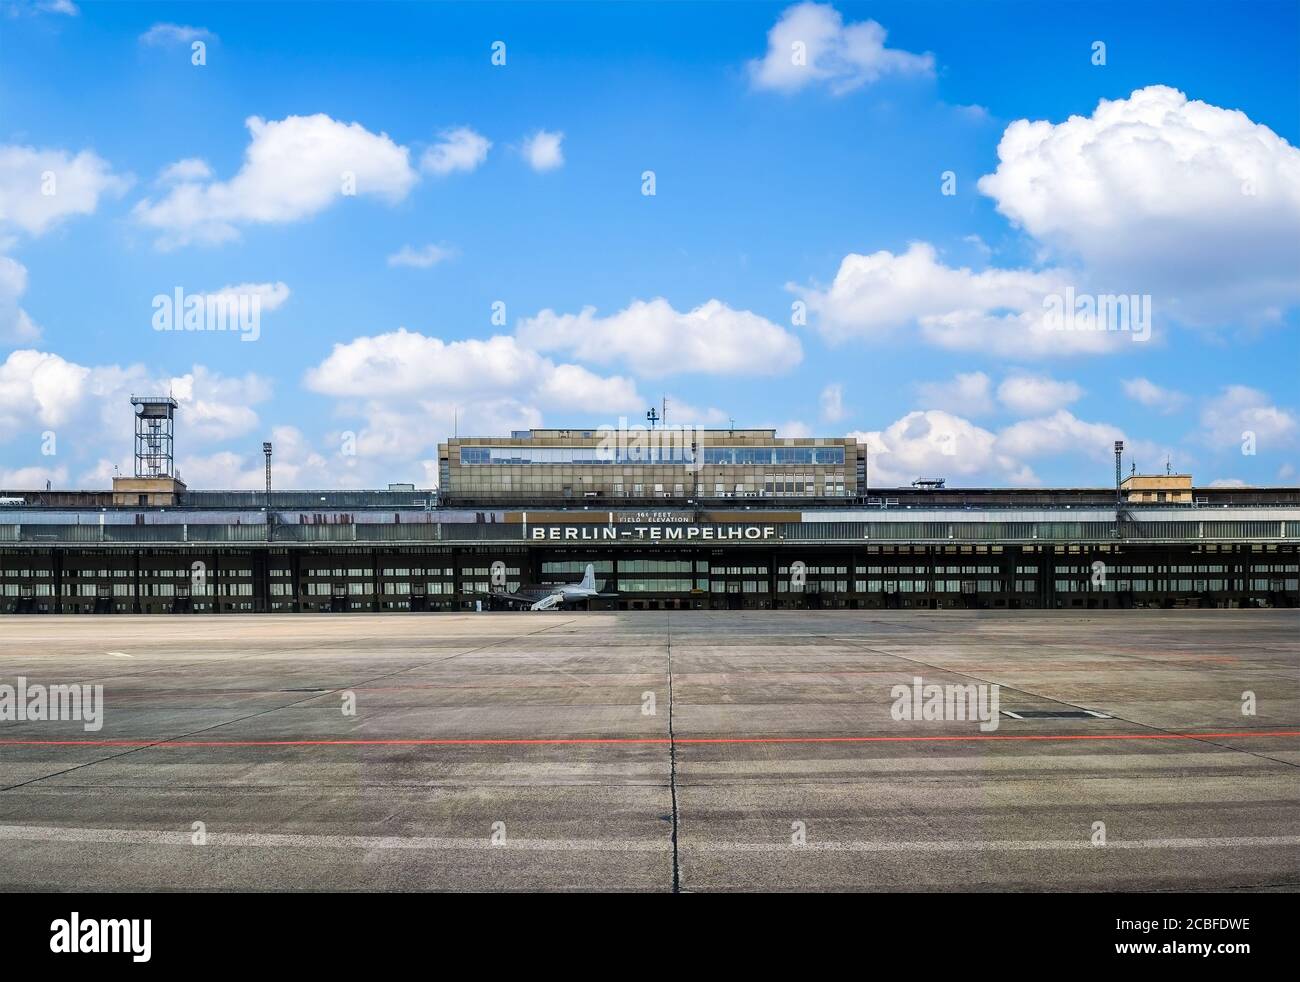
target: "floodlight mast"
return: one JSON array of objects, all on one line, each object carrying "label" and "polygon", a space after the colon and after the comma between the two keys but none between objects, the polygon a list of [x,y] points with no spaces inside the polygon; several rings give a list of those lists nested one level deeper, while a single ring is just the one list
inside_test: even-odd
[{"label": "floodlight mast", "polygon": [[1116,502],[1118,508],[1122,501],[1121,489],[1122,479],[1122,455],[1124,448],[1124,443],[1121,439],[1114,442],[1115,464],[1115,480]]}]

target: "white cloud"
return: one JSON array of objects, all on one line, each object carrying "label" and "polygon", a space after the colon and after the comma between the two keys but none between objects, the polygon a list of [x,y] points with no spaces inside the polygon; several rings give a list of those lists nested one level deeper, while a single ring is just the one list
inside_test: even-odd
[{"label": "white cloud", "polygon": [[570,364],[559,364],[545,370],[535,390],[535,397],[541,406],[570,408],[604,415],[613,408],[617,411],[631,411],[641,406],[641,398],[637,396],[634,383],[622,377],[606,377],[598,375],[581,366]]},{"label": "white cloud", "polygon": [[1273,404],[1265,392],[1243,385],[1231,385],[1224,388],[1220,395],[1206,403],[1201,415],[1201,428],[1203,439],[1211,446],[1222,449],[1241,447],[1247,438],[1246,433],[1253,434],[1256,452],[1264,453],[1279,446],[1290,446],[1300,433],[1300,423],[1294,413]]},{"label": "white cloud", "polygon": [[1014,413],[1021,415],[1037,415],[1049,413],[1062,408],[1082,397],[1084,393],[1082,387],[1072,381],[1059,381],[1051,378],[1020,375],[1007,378],[1000,385],[997,393],[999,401]]},{"label": "white cloud", "polygon": [[1085,457],[1099,464],[1099,473],[1108,473],[1115,439],[1125,439],[1132,458],[1164,461],[1169,451],[1145,440],[1126,438],[1124,431],[1110,424],[1080,420],[1064,409],[1038,419],[1019,421],[996,432],[984,429],[957,415],[934,409],[909,413],[882,431],[848,434],[866,442],[870,452],[870,485],[875,488],[906,485],[918,478],[960,478],[964,484],[1035,486],[1042,484],[1032,465],[1035,460],[1062,456]]},{"label": "white cloud", "polygon": [[[460,352],[456,367],[470,375],[454,390],[436,383],[423,392],[389,393],[381,377],[371,376],[372,391],[340,400],[336,408],[345,422],[316,446],[294,427],[276,426],[265,431],[257,410],[271,395],[270,380],[258,375],[226,376],[200,365],[175,376],[153,376],[140,365],[82,366],[47,352],[17,351],[0,363],[0,441],[13,459],[14,470],[3,471],[12,486],[43,487],[47,477],[62,488],[75,468],[79,487],[107,487],[116,467],[130,474],[133,426],[129,395],[142,392],[171,392],[179,402],[176,449],[178,471],[191,487],[261,489],[263,480],[262,438],[274,443],[274,486],[291,488],[384,487],[389,481],[408,480],[431,486],[437,477],[436,443],[454,430],[493,433],[542,424],[540,404],[587,413],[623,398],[628,409],[643,404],[616,379],[601,379],[576,366],[552,366],[533,355],[543,366],[533,375],[524,374],[519,392],[537,403],[529,404],[509,393],[507,372],[494,391],[479,391],[474,382],[475,359]],[[55,431],[58,467],[40,454],[44,430]]]},{"label": "white cloud", "polygon": [[[646,405],[632,380],[618,376],[601,376],[579,365],[556,363],[509,336],[448,342],[404,329],[360,338],[339,345],[305,377],[306,388],[336,398],[336,414],[347,422],[339,431],[353,433],[356,453],[334,461],[341,468],[332,483],[349,487],[391,480],[421,480],[431,485],[436,478],[436,444],[452,433],[489,435],[542,425],[544,411],[578,415],[586,423],[615,425],[620,415],[637,418]],[[410,471],[417,464],[422,470],[417,476]]]},{"label": "white cloud", "polygon": [[1222,317],[1270,319],[1300,299],[1300,152],[1264,125],[1252,122],[1245,114],[1186,98],[1182,92],[1165,86],[1149,86],[1119,100],[1101,100],[1092,116],[1073,116],[1059,124],[1021,119],[1008,126],[999,144],[997,172],[979,179],[979,189],[997,201],[997,209],[1050,249],[1081,260],[1100,285],[1095,292],[1152,293],[1158,307],[1189,323]]},{"label": "white cloud", "polygon": [[[109,164],[89,150],[73,155],[61,149],[38,149],[26,146],[4,145],[0,147],[0,248],[7,248],[14,243],[13,231],[20,231],[32,236],[42,235],[72,216],[92,214],[97,208],[101,197],[121,195],[131,184],[130,178],[114,174]],[[0,344],[29,344],[40,337],[40,329],[19,302],[27,287],[27,270],[24,264],[0,254]]]},{"label": "white cloud", "polygon": [[352,398],[429,399],[456,395],[471,399],[510,397],[531,400],[547,407],[612,412],[634,411],[643,404],[630,379],[598,376],[577,365],[558,365],[508,336],[448,342],[404,329],[382,335],[359,337],[345,344],[336,344],[328,357],[307,373],[306,386],[327,395]]},{"label": "white cloud", "polygon": [[847,414],[843,402],[843,385],[834,383],[824,387],[821,393],[820,399],[822,418],[829,422],[837,422],[845,418]]},{"label": "white cloud", "polygon": [[388,256],[387,262],[390,267],[402,267],[429,268],[455,255],[455,250],[437,245],[429,244],[417,249],[409,245],[405,245],[397,252]]},{"label": "white cloud", "polygon": [[187,158],[175,162],[165,167],[160,173],[158,183],[163,185],[204,180],[212,177],[212,171],[207,162],[199,158]]},{"label": "white cloud", "polygon": [[943,382],[930,382],[917,384],[917,389],[921,402],[927,406],[964,416],[983,415],[992,412],[991,381],[988,375],[978,372],[958,373],[950,380]]},{"label": "white cloud", "polygon": [[291,291],[285,283],[279,281],[272,283],[246,283],[226,286],[202,295],[206,298],[215,298],[237,305],[241,297],[258,297],[260,309],[263,313],[273,311],[282,306],[289,298]]},{"label": "white cloud", "polygon": [[62,488],[67,486],[67,470],[63,467],[52,468],[39,466],[30,466],[14,469],[0,469],[0,489],[9,490],[25,490],[40,491],[45,490],[47,480],[52,488]]},{"label": "white cloud", "polygon": [[0,255],[0,344],[18,344],[29,343],[39,338],[41,330],[18,303],[27,286],[27,268],[15,260]]},{"label": "white cloud", "polygon": [[964,419],[941,410],[927,410],[908,413],[882,431],[856,432],[847,434],[866,443],[869,451],[869,484],[876,488],[907,485],[919,478],[971,478],[977,476],[985,481],[1031,484],[1037,480],[1030,469],[1012,457],[998,451],[996,435]]},{"label": "white cloud", "polygon": [[68,361],[55,354],[27,349],[11,351],[0,367],[0,431],[17,431],[20,426],[38,424],[44,427],[59,426],[68,420],[84,395],[90,369]]},{"label": "white cloud", "polygon": [[1208,486],[1214,488],[1244,488],[1251,487],[1245,481],[1235,478],[1220,478],[1210,482]]},{"label": "white cloud", "polygon": [[139,41],[144,44],[154,46],[163,46],[175,44],[189,45],[196,40],[210,41],[217,40],[216,36],[206,28],[168,23],[156,23],[140,36]]},{"label": "white cloud", "polygon": [[421,157],[420,167],[423,172],[439,176],[445,176],[458,171],[471,172],[484,162],[492,145],[489,140],[469,127],[460,127],[442,131],[440,142],[428,148]]},{"label": "white cloud", "polygon": [[223,450],[207,454],[199,454],[183,452],[176,458],[176,470],[191,489],[253,490],[263,490],[265,478],[263,459],[259,453],[259,466],[254,468],[252,453]]},{"label": "white cloud", "polygon": [[[1043,270],[953,268],[938,261],[934,246],[920,241],[899,256],[887,251],[845,256],[830,287],[789,287],[806,300],[816,328],[831,342],[882,338],[910,327],[932,346],[1015,357],[1114,352],[1133,340],[1147,340],[1155,320],[1194,324],[1228,320],[1250,324],[1276,320],[1300,298],[1300,151],[1241,113],[1190,100],[1172,88],[1152,86],[1121,100],[1101,102],[1091,117],[1072,117],[1060,124],[1019,120],[1006,128],[999,146],[999,167],[979,181],[979,190],[995,199],[998,209],[1037,240],[1040,260],[1053,263]],[[1072,330],[1052,330],[1047,302],[1067,307],[1071,295],[1087,304],[1112,295],[1139,295],[1139,318],[1108,332],[1094,311],[1073,315]]]},{"label": "white cloud", "polygon": [[676,311],[664,298],[647,301],[635,301],[623,310],[608,317],[598,317],[594,307],[586,307],[578,314],[558,314],[548,309],[522,321],[516,334],[524,345],[539,350],[567,350],[580,360],[600,364],[622,361],[639,374],[655,377],[678,373],[703,373],[725,375],[766,375],[782,373],[802,361],[802,349],[796,337],[775,323],[749,311],[736,311],[715,298],[685,313]]},{"label": "white cloud", "polygon": [[80,10],[72,0],[4,0],[0,5],[0,13],[12,18],[43,13],[51,13],[75,17],[80,14]]},{"label": "white cloud", "polygon": [[219,442],[249,433],[259,425],[259,418],[253,407],[271,397],[272,387],[269,380],[251,373],[240,378],[222,376],[201,366],[195,366],[190,373],[168,380],[167,390],[180,404],[178,411],[179,427],[188,441]]},{"label": "white cloud", "polygon": [[771,428],[775,429],[777,438],[784,439],[790,439],[813,438],[815,434],[812,427],[802,421],[791,420],[783,423],[776,424]]},{"label": "white cloud", "polygon": [[764,57],[749,62],[750,79],[755,87],[790,92],[815,83],[827,85],[834,94],[841,95],[890,74],[928,76],[934,72],[933,57],[885,47],[886,31],[877,21],[869,20],[847,24],[832,5],[807,2],[788,7],[768,33],[768,48]]},{"label": "white cloud", "polygon": [[104,196],[121,196],[131,184],[130,178],[113,174],[109,163],[87,149],[73,155],[61,149],[39,149],[27,146],[0,145],[0,230],[15,227],[31,235],[41,235],[68,217],[93,213]]},{"label": "white cloud", "polygon": [[392,202],[403,200],[419,178],[409,162],[409,150],[393,142],[385,133],[374,134],[357,123],[345,124],[322,114],[267,121],[253,115],[245,121],[251,136],[240,171],[228,181],[182,180],[159,201],[141,200],[133,211],[139,222],[160,232],[159,246],[168,247],[194,242],[220,243],[237,237],[241,225],[291,222],[314,216],[351,192]]},{"label": "white cloud", "polygon": [[1037,457],[1060,454],[1084,455],[1100,461],[1112,453],[1114,441],[1124,439],[1125,435],[1121,429],[1110,424],[1086,422],[1077,418],[1067,410],[1061,409],[1048,417],[1017,422],[1003,430],[998,437],[998,445],[1004,452],[1017,457]]},{"label": "white cloud", "polygon": [[986,123],[992,118],[987,107],[977,104],[953,105],[954,112],[961,118],[971,123]]},{"label": "white cloud", "polygon": [[[347,471],[346,458],[340,457],[331,458],[312,446],[299,430],[291,426],[276,426],[267,435],[273,445],[272,475],[274,488],[303,489],[362,486],[365,482],[354,480],[338,480],[340,473]],[[260,441],[247,441],[251,444],[247,450],[224,450],[211,453],[185,453],[178,457],[177,466],[190,488],[250,490],[263,490],[265,481],[264,458],[260,450]],[[369,486],[378,486],[372,480]]]},{"label": "white cloud", "polygon": [[914,242],[903,255],[882,251],[869,255],[850,254],[844,258],[830,287],[822,289],[791,284],[788,288],[803,299],[814,316],[814,327],[833,344],[852,339],[879,339],[914,328],[927,343],[949,349],[1037,357],[1113,350],[1129,334],[1092,330],[1052,330],[1043,301],[1050,296],[1062,296],[1073,283],[1063,271],[991,270],[980,272],[942,265],[931,243]]},{"label": "white cloud", "polygon": [[962,237],[962,241],[968,244],[980,255],[983,260],[987,260],[992,256],[993,252],[992,248],[977,234],[969,234]]},{"label": "white cloud", "polygon": [[1113,459],[1113,445],[1116,440],[1125,440],[1127,457],[1137,463],[1140,469],[1144,466],[1151,467],[1154,460],[1162,463],[1171,456],[1171,450],[1148,440],[1130,437],[1120,427],[1106,423],[1081,420],[1064,408],[1048,416],[1016,422],[998,433],[997,449],[1006,456],[1020,459],[1029,458],[1068,456],[1104,463]]},{"label": "white cloud", "polygon": [[43,0],[39,5],[41,10],[70,16],[78,16],[80,11],[76,4],[70,0]]},{"label": "white cloud", "polygon": [[[133,424],[129,395],[145,392],[171,392],[180,404],[177,426],[177,451],[196,457],[231,439],[237,442],[261,424],[254,407],[271,396],[270,381],[251,373],[238,377],[226,376],[198,364],[181,376],[153,376],[140,365],[80,365],[53,353],[26,349],[11,352],[0,365],[0,441],[8,445],[11,454],[30,454],[33,468],[49,466],[41,455],[45,431],[53,432],[59,468],[63,471],[56,484],[65,483],[69,467],[78,466],[85,486],[105,486],[116,464],[124,474],[131,471]],[[229,487],[227,477],[214,483]]]},{"label": "white cloud", "polygon": [[[666,395],[668,402],[668,420],[672,426],[694,426],[698,425],[717,426],[729,422],[729,415],[725,410],[712,406],[701,408],[671,394]],[[628,422],[637,424],[642,420],[635,418]]]},{"label": "white cloud", "polygon": [[1181,409],[1187,403],[1187,396],[1182,393],[1162,387],[1143,377],[1122,380],[1123,392],[1130,398],[1144,406],[1155,409],[1163,414],[1171,414]]},{"label": "white cloud", "polygon": [[525,139],[521,151],[529,166],[536,171],[542,172],[559,168],[565,162],[561,144],[565,136],[562,132],[540,130]]}]

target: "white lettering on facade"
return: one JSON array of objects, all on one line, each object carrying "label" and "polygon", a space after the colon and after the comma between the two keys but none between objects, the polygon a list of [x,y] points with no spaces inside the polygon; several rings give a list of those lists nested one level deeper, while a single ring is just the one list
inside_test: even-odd
[{"label": "white lettering on facade", "polygon": [[677,542],[701,539],[706,541],[755,540],[767,540],[776,537],[775,526],[670,526],[638,525],[628,529],[620,529],[613,526],[563,526],[533,527],[529,536],[532,540],[595,541],[616,541],[627,539],[643,542]]}]

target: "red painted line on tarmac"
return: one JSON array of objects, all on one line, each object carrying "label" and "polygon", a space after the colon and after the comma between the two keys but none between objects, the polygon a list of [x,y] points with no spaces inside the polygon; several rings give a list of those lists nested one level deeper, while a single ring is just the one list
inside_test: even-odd
[{"label": "red painted line on tarmac", "polygon": [[309,740],[190,741],[172,740],[38,740],[0,739],[0,746],[65,746],[181,748],[361,746],[461,746],[534,745],[703,744],[802,744],[839,743],[982,742],[1172,740],[1233,739],[1267,737],[1298,737],[1300,731],[1239,731],[1214,733],[1065,734],[963,735],[901,736],[777,737],[718,737],[678,738],[674,741],[666,737],[628,738],[516,738]]}]

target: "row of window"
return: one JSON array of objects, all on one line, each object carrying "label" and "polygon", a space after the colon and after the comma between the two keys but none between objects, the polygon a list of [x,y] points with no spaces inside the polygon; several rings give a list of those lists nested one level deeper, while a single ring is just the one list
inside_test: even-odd
[{"label": "row of window", "polygon": [[[1094,585],[1090,580],[1055,579],[1055,590],[1059,594],[1172,592],[1187,593],[1222,592],[1228,588],[1226,578],[1192,578],[1158,579],[1137,578],[1133,579],[1110,579]],[[669,593],[710,592],[716,594],[767,594],[767,580],[740,580],[622,577],[617,584],[620,593]],[[865,594],[999,593],[1008,591],[1007,580],[855,580],[852,591]],[[187,591],[172,584],[158,584],[142,587],[140,598],[190,596],[196,598],[218,596],[254,596],[252,583],[212,585]],[[113,584],[103,592],[93,584],[64,584],[63,598],[134,597],[132,584]],[[847,579],[814,580],[798,586],[782,579],[776,583],[777,593],[848,593]],[[340,584],[337,589],[330,583],[305,584],[306,597],[329,597],[342,594],[353,597],[368,597],[370,593],[367,583]],[[1252,578],[1245,587],[1253,592],[1296,592],[1300,587],[1300,578]],[[398,582],[382,584],[384,596],[406,596],[419,593],[418,584]],[[422,585],[427,596],[455,596],[457,588],[450,582],[430,581]],[[466,593],[487,593],[502,588],[487,581],[465,583]],[[1036,593],[1038,584],[1032,580],[1016,580],[1011,586],[1017,593]],[[272,597],[289,597],[294,594],[289,583],[271,583]],[[33,597],[52,597],[54,588],[48,583],[37,583],[32,590]],[[20,596],[18,584],[0,584],[0,597],[15,598]],[[519,589],[518,581],[505,583],[507,592]]]},{"label": "row of window", "polygon": [[[1005,572],[994,566],[900,566],[881,567],[805,566],[801,573],[811,580],[853,574],[875,577],[870,592],[879,592],[879,577],[916,576],[918,580],[898,579],[886,593],[921,591],[929,579],[947,574],[1000,575]],[[1165,566],[1161,564],[1107,564],[1104,579],[1092,589],[1109,592],[1146,591],[1147,578],[1160,576],[1160,583],[1171,583],[1173,574],[1192,574],[1177,583],[1204,583],[1207,574],[1218,574],[1213,583],[1226,583],[1224,566]],[[625,559],[619,563],[619,574],[710,574],[714,576],[768,576],[767,564],[748,566],[710,566],[709,562],[684,559]],[[199,585],[205,583],[210,594],[215,583],[229,596],[249,596],[251,583],[226,583],[235,577],[251,580],[252,570],[209,571],[204,580],[195,581],[187,570],[181,584],[140,583],[140,596],[170,597],[191,582],[195,597],[204,592]],[[85,577],[67,576],[64,585],[64,596],[96,597],[96,579],[107,590],[111,584],[115,596],[131,596],[134,580],[130,573],[111,577],[108,571],[85,570]],[[349,578],[355,581],[347,587],[353,593],[368,593],[373,576],[371,570],[303,570],[303,579],[309,593],[330,594],[332,582]],[[1245,572],[1255,587],[1268,590],[1271,583],[1296,584],[1297,563],[1275,563],[1250,567]],[[1054,570],[1060,592],[1087,592],[1095,574],[1090,566],[1062,566]],[[542,562],[542,583],[566,583],[584,576],[588,563],[580,561]],[[399,576],[406,580],[442,575],[455,579],[452,568],[397,568],[383,569],[384,577]],[[40,571],[0,570],[0,596],[19,596],[18,578],[25,580]],[[46,579],[27,586],[34,596],[51,596],[53,587]],[[614,562],[593,562],[598,579],[609,579],[614,573]],[[430,581],[429,592],[455,593],[455,583]],[[461,576],[491,577],[491,567],[466,567]],[[520,580],[520,566],[503,567],[509,584]],[[291,583],[272,582],[272,594],[292,594]],[[791,579],[795,566],[781,566],[776,569],[782,579]],[[1015,566],[1018,575],[1035,575],[1037,566]],[[1022,591],[1035,592],[1034,580],[1022,580]],[[289,570],[272,570],[272,576],[289,576]],[[1225,589],[1221,584],[1194,589]],[[1132,574],[1146,574],[1140,579],[1132,579]]]},{"label": "row of window", "polygon": [[[464,465],[587,465],[695,464],[699,451],[688,445],[676,445],[670,440],[662,445],[649,445],[635,441],[623,446],[565,447],[460,447],[460,462]],[[741,466],[782,465],[843,466],[845,459],[844,447],[707,447],[702,449],[702,462],[706,465]]]},{"label": "row of window", "polygon": [[[1096,584],[1089,580],[1055,580],[1057,593],[1084,592],[1173,592],[1194,593],[1215,592],[1227,590],[1229,581],[1223,578],[1119,579],[1108,578]],[[1249,590],[1266,592],[1279,591],[1294,592],[1300,585],[1300,578],[1252,578],[1247,581]]]}]

